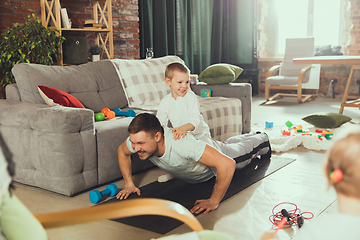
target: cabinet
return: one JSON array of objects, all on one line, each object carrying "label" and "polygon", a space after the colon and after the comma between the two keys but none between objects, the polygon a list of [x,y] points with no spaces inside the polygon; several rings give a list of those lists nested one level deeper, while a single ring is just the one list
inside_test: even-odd
[{"label": "cabinet", "polygon": [[[93,1],[93,19],[98,23],[102,24],[103,28],[63,28],[61,23],[62,23],[61,13],[60,0],[40,0],[41,12],[41,21],[43,26],[52,28],[56,28],[60,30],[60,34],[65,31],[82,32],[96,33],[95,44],[103,47],[101,47],[100,59],[105,56],[109,59],[113,59],[114,57],[113,35],[112,22],[112,11],[111,0],[106,0],[103,6],[100,5],[98,1]],[[60,46],[61,54],[57,58],[59,65],[64,65],[63,59],[63,55],[62,46]]]}]

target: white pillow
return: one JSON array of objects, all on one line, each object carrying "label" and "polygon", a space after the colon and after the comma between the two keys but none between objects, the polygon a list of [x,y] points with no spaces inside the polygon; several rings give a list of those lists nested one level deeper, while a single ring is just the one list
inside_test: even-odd
[{"label": "white pillow", "polygon": [[113,59],[111,60],[114,65],[119,76],[120,81],[124,89],[128,102],[129,108],[134,108],[149,109],[149,106],[158,106],[161,99],[171,92],[165,81],[165,69],[167,65],[173,62],[180,62],[184,64],[183,60],[176,56],[165,56],[165,57],[141,60],[133,60]]}]

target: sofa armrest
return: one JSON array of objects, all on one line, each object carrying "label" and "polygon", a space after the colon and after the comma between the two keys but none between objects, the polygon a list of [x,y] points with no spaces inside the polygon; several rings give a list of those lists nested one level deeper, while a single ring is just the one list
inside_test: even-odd
[{"label": "sofa armrest", "polygon": [[97,169],[96,146],[94,123],[94,114],[92,110],[57,106],[53,107],[43,104],[37,104],[8,100],[0,100],[0,130],[4,139],[13,155],[13,160],[16,166],[14,180],[23,183],[50,190],[70,196],[77,192],[97,185]]},{"label": "sofa armrest", "polygon": [[251,84],[247,83],[235,83],[216,85],[209,85],[202,83],[195,85],[191,85],[191,88],[195,94],[201,96],[201,89],[210,89],[211,91],[212,97],[220,97],[237,98],[241,100],[242,106],[242,115],[243,117],[242,121],[243,129],[242,133],[247,133],[251,131],[251,113],[252,93]]},{"label": "sofa armrest", "polygon": [[21,101],[20,93],[16,83],[12,83],[14,84],[10,84],[6,85],[5,89],[6,97],[7,100]]}]

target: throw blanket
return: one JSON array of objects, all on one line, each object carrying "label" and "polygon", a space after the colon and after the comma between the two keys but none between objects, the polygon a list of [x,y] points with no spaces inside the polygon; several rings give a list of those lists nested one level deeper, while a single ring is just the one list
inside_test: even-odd
[{"label": "throw blanket", "polygon": [[200,105],[200,113],[204,116],[204,121],[208,124],[212,138],[219,141],[224,141],[229,138],[238,135],[242,134],[242,112],[241,101],[236,98],[228,98],[218,97],[204,98],[198,97]]}]

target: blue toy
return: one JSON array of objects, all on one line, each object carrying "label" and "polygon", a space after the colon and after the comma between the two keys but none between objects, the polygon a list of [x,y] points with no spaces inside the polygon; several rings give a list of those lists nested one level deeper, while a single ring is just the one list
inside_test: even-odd
[{"label": "blue toy", "polygon": [[120,116],[121,109],[120,108],[116,108],[112,111],[114,111],[116,117],[119,116]]},{"label": "blue toy", "polygon": [[117,108],[114,109],[115,115],[116,116],[123,116],[130,117],[134,117],[136,116],[136,112],[134,110],[122,111],[121,109]]},{"label": "blue toy", "polygon": [[266,121],[265,127],[268,128],[272,128],[273,126],[273,122],[270,122]]},{"label": "blue toy", "polygon": [[94,190],[89,193],[89,198],[91,202],[95,204],[99,202],[101,202],[99,201],[108,197],[108,196],[112,197],[116,195],[118,193],[118,189],[116,185],[114,184],[110,184],[112,185],[108,185],[105,190],[101,191],[101,192],[97,190]]}]

